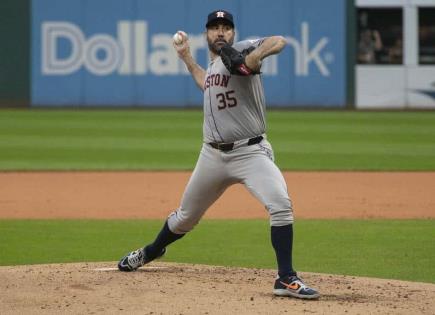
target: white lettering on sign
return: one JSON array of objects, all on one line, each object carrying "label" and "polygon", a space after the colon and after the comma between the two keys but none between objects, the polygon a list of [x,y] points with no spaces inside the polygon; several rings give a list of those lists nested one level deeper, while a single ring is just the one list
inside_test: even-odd
[{"label": "white lettering on sign", "polygon": [[[44,75],[68,75],[76,72],[83,68],[96,76],[104,76],[116,73],[121,76],[154,74],[159,76],[168,75],[189,75],[188,71],[172,46],[172,34],[166,33],[155,33],[150,36],[147,21],[141,20],[132,21],[122,20],[117,22],[117,30],[115,35],[102,33],[94,34],[87,38],[82,30],[76,25],[70,22],[62,21],[47,21],[42,23],[41,54],[41,70]],[[294,67],[296,76],[308,76],[310,72],[310,65],[314,64],[322,76],[330,76],[330,71],[326,65],[334,61],[334,55],[328,51],[322,55],[330,40],[324,36],[310,46],[309,25],[306,21],[301,26],[301,35],[299,39],[289,36],[284,36],[294,53]],[[199,50],[207,51],[207,43],[202,33],[198,34],[188,34],[191,54],[195,60]],[[278,75],[278,55],[272,55],[265,59],[262,68],[262,74],[274,76]]]}]

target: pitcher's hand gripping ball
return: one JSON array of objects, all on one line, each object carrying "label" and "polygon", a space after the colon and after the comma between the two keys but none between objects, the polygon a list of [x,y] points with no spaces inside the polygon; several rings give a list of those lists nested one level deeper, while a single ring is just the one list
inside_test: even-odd
[{"label": "pitcher's hand gripping ball", "polygon": [[221,48],[220,52],[220,56],[223,63],[227,69],[231,74],[246,76],[260,73],[254,71],[247,66],[245,62],[245,59],[248,54],[252,52],[255,48],[252,46],[240,52],[232,47],[231,45],[227,44]]},{"label": "pitcher's hand gripping ball", "polygon": [[183,31],[178,30],[173,36],[173,40],[175,45],[182,45],[185,40],[187,40],[188,37],[187,34]]}]

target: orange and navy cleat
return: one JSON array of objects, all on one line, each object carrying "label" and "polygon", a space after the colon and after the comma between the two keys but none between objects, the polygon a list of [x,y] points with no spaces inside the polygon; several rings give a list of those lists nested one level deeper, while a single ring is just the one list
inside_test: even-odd
[{"label": "orange and navy cleat", "polygon": [[314,289],[310,288],[306,285],[304,283],[299,277],[295,276],[288,276],[280,278],[278,276],[275,281],[273,293],[278,296],[288,296],[303,299],[318,299],[320,296],[319,292]]}]

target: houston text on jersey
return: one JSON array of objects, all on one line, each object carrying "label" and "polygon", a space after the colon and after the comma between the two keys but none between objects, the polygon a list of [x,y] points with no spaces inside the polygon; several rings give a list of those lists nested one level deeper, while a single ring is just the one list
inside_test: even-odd
[{"label": "houston text on jersey", "polygon": [[223,74],[211,74],[206,77],[204,85],[204,91],[211,86],[216,86],[227,87],[229,81],[231,76]]}]

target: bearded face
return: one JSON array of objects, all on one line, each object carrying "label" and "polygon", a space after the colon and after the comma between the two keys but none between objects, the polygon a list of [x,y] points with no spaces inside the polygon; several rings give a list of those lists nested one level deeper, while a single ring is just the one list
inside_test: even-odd
[{"label": "bearded face", "polygon": [[212,25],[207,28],[207,40],[208,46],[210,51],[217,55],[218,55],[221,48],[226,44],[232,45],[234,41],[235,34],[234,30],[230,25],[226,24],[219,23],[219,24]]}]

